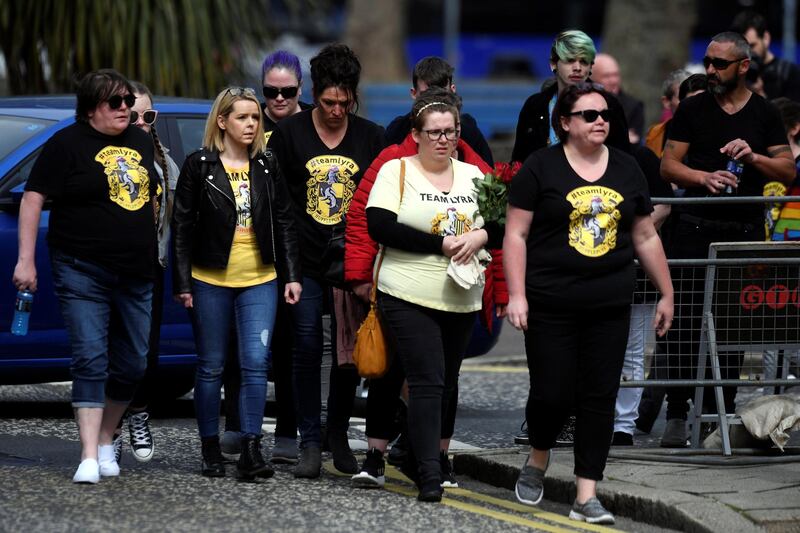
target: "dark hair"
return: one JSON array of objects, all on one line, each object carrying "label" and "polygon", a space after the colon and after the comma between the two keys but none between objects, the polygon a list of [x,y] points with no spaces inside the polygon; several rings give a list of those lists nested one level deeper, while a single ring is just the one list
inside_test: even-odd
[{"label": "dark hair", "polygon": [[326,46],[314,57],[310,61],[310,70],[315,101],[325,89],[332,87],[341,88],[348,92],[354,103],[354,108],[353,112],[357,111],[359,103],[357,90],[360,77],[361,65],[355,53],[346,45],[339,43],[334,43]]},{"label": "dark hair", "polygon": [[716,34],[711,40],[712,42],[725,43],[733,43],[735,51],[740,57],[750,59],[751,57],[751,52],[750,45],[740,32],[727,31]]},{"label": "dark hair", "polygon": [[449,90],[441,87],[434,86],[419,94],[415,100],[411,112],[411,122],[412,128],[418,131],[422,130],[426,116],[432,112],[450,112],[453,114],[457,128],[460,122],[461,97]]},{"label": "dark hair", "polygon": [[[169,178],[168,174],[169,170],[163,145],[161,143],[157,133],[155,124],[150,125],[150,134],[154,143],[156,164],[157,162],[163,173],[163,181],[165,185],[169,182]],[[153,95],[149,88],[144,84],[138,81],[130,80],[130,84],[133,89],[133,93],[141,94],[147,96],[152,104],[154,103]]]},{"label": "dark hair", "polygon": [[282,50],[278,50],[266,56],[262,64],[262,75],[261,77],[262,83],[265,76],[269,71],[275,68],[284,68],[294,73],[298,81],[298,85],[302,83],[302,72],[299,57],[287,51]]},{"label": "dark hair", "polygon": [[435,56],[428,56],[416,62],[412,75],[412,84],[416,90],[419,79],[424,82],[430,87],[433,86],[437,87],[448,88],[452,84],[454,68],[442,58]]},{"label": "dark hair", "polygon": [[560,118],[569,116],[577,100],[584,95],[595,93],[600,94],[606,102],[607,108],[609,99],[607,93],[600,85],[592,83],[582,82],[567,87],[559,97],[555,105],[551,121],[554,130],[557,136],[562,143],[566,142],[569,133],[563,129]]},{"label": "dark hair", "polygon": [[731,31],[744,35],[750,28],[754,29],[758,37],[762,38],[767,30],[766,20],[761,14],[751,10],[747,10],[741,12],[736,15],[731,25]]},{"label": "dark hair", "polygon": [[[794,101],[785,97],[778,97],[769,102],[776,107],[780,113],[786,133],[788,134],[791,129],[800,123],[800,103]],[[800,132],[792,138],[796,142],[800,142]]]},{"label": "dark hair", "polygon": [[88,114],[96,109],[98,105],[115,94],[119,94],[124,90],[131,94],[135,91],[129,81],[121,74],[113,69],[101,69],[90,72],[81,78],[77,85],[76,92],[77,97],[75,119],[80,122],[89,122]]},{"label": "dark hair", "polygon": [[708,79],[706,74],[697,73],[691,75],[680,84],[678,94],[679,100],[682,101],[689,93],[701,90],[707,90],[707,83]]}]

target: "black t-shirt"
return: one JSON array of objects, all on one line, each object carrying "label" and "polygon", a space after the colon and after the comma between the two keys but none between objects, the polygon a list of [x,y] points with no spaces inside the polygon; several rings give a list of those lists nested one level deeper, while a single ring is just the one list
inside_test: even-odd
[{"label": "black t-shirt", "polygon": [[78,122],[56,133],[45,145],[31,172],[25,189],[43,194],[53,201],[49,222],[48,241],[49,245],[77,258],[100,265],[116,273],[148,278],[153,278],[155,239],[154,213],[151,199],[155,193],[158,181],[153,158],[154,148],[152,138],[137,127],[131,126],[118,136],[109,136],[99,132],[86,123]]},{"label": "black t-shirt", "polygon": [[[788,144],[779,111],[762,97],[753,93],[743,108],[734,114],[728,114],[719,105],[711,92],[704,92],[683,100],[672,119],[669,140],[689,143],[686,162],[690,168],[709,172],[726,169],[728,156],[720,152],[720,148],[732,140],[739,138],[746,140],[754,153],[767,155],[767,147]],[[752,224],[763,224],[763,205],[686,205],[681,210],[703,219],[733,221]],[[738,196],[761,196],[766,182],[771,181],[750,165],[745,164],[741,181],[734,194]],[[685,197],[706,197],[710,194],[704,186],[686,187]]]},{"label": "black t-shirt", "polygon": [[607,170],[597,181],[589,182],[577,175],[568,162],[561,144],[536,152],[528,158],[512,182],[509,195],[509,204],[534,213],[527,242],[526,293],[531,304],[565,309],[606,307],[630,304],[634,286],[633,249],[631,229],[635,216],[648,216],[652,209],[645,179],[635,160],[631,156],[610,147]]},{"label": "black t-shirt", "polygon": [[[278,123],[270,118],[266,111],[266,103],[261,103],[263,122],[263,126],[265,133],[265,139],[268,144],[272,132],[275,128]],[[314,108],[314,106],[301,101],[298,103],[301,111]]]},{"label": "black t-shirt", "polygon": [[312,118],[312,110],[307,110],[281,120],[270,137],[269,145],[276,155],[287,182],[298,223],[303,274],[318,278],[320,274],[320,261],[332,237],[344,235],[344,221],[354,193],[363,174],[385,145],[383,128],[372,122],[354,115],[349,115],[347,131],[340,144],[331,150],[321,140],[315,129]]},{"label": "black t-shirt", "polygon": [[800,101],[800,67],[793,63],[784,59],[775,59],[770,63],[763,66],[760,74],[764,84],[764,91],[769,99],[773,99],[779,97],[786,97],[796,101]]}]

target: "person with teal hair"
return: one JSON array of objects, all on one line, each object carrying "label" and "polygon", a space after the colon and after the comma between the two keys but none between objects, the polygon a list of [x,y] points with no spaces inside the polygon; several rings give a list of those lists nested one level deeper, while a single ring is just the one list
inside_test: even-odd
[{"label": "person with teal hair", "polygon": [[[596,53],[596,49],[593,40],[583,31],[573,29],[560,32],[555,38],[551,47],[549,62],[554,77],[545,81],[540,92],[529,97],[523,106],[519,116],[514,147],[512,153],[512,161],[523,162],[533,151],[555,144],[559,142],[552,125],[551,117],[557,98],[567,87],[589,80]],[[611,130],[606,144],[628,151],[627,123],[620,105],[616,99],[608,102],[611,113]]]},{"label": "person with teal hair", "polygon": [[[527,99],[520,112],[516,132],[515,144],[512,153],[512,161],[524,162],[533,152],[560,142],[553,126],[552,114],[558,98],[569,86],[588,81],[596,54],[596,50],[593,40],[583,31],[572,29],[560,32],[555,38],[551,47],[549,62],[554,77],[545,81],[539,93],[534,94]],[[605,144],[629,152],[628,127],[622,107],[615,97],[607,95],[610,118],[610,130]],[[564,429],[557,439],[557,444],[561,446],[572,446],[575,417],[571,416],[567,421]],[[529,445],[527,425],[524,421],[520,433],[513,439],[516,444]]]}]

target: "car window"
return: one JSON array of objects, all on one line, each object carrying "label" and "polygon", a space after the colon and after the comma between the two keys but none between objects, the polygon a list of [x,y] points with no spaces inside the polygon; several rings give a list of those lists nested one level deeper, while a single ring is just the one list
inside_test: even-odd
[{"label": "car window", "polygon": [[39,147],[24,160],[14,168],[14,170],[7,175],[0,185],[0,199],[9,197],[12,189],[26,181],[35,162],[41,153],[42,147]]},{"label": "car window", "polygon": [[15,149],[32,137],[42,131],[49,125],[56,121],[24,117],[6,116],[0,116],[0,159],[4,158]]},{"label": "car window", "polygon": [[181,144],[184,155],[188,155],[202,147],[202,143],[206,120],[206,117],[176,117],[176,122],[180,136]]}]

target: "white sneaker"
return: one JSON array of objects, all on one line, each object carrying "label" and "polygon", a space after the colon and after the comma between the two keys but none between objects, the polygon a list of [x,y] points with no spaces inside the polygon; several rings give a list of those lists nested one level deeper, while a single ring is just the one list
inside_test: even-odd
[{"label": "white sneaker", "polygon": [[83,460],[80,464],[73,477],[73,482],[78,483],[97,484],[100,478],[99,465],[97,460],[89,458]]},{"label": "white sneaker", "polygon": [[113,444],[103,445],[98,446],[98,452],[99,474],[105,477],[112,477],[119,476],[120,470],[119,466],[115,458],[115,448]]}]

